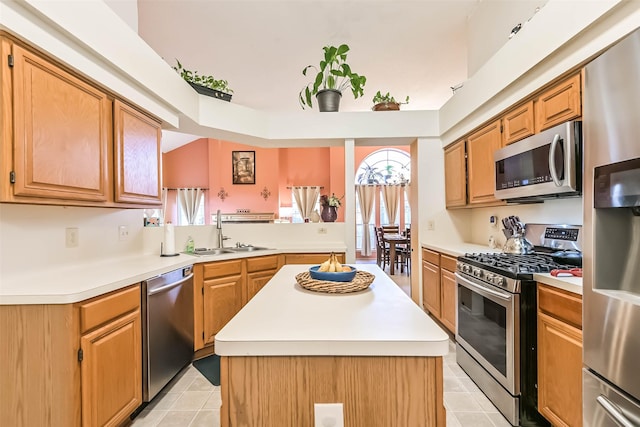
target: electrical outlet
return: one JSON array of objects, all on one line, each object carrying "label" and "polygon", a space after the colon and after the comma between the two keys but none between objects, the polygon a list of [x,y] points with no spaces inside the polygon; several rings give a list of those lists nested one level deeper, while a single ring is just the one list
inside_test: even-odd
[{"label": "electrical outlet", "polygon": [[319,227],[321,228],[318,228],[318,234],[327,234],[327,228],[323,227]]},{"label": "electrical outlet", "polygon": [[314,403],[314,427],[344,427],[343,403],[328,403],[322,404]]},{"label": "electrical outlet", "polygon": [[66,228],[65,231],[65,247],[69,248],[78,247],[79,243],[79,229],[74,227],[72,228]]},{"label": "electrical outlet", "polygon": [[128,226],[124,225],[120,225],[118,228],[118,232],[119,240],[122,241],[128,240],[129,236],[129,233]]},{"label": "electrical outlet", "polygon": [[498,222],[498,217],[495,215],[491,215],[489,219],[490,226],[493,228],[497,228]]},{"label": "electrical outlet", "polygon": [[435,228],[435,221],[433,220],[428,220],[427,223],[427,229],[431,231],[433,231]]}]

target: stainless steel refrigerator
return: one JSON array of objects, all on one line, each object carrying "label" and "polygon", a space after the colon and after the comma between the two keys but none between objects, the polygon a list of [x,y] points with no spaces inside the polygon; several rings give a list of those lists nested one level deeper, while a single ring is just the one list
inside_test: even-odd
[{"label": "stainless steel refrigerator", "polygon": [[583,328],[584,362],[583,377],[583,410],[584,426],[602,427],[615,426],[640,426],[640,30],[636,30],[587,65],[585,71],[583,122],[584,138],[584,179]]}]

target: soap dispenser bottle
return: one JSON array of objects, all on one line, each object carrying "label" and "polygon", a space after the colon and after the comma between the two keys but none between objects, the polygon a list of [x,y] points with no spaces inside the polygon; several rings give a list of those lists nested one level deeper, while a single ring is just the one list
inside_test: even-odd
[{"label": "soap dispenser bottle", "polygon": [[195,249],[195,246],[193,238],[190,235],[187,240],[186,247],[186,252],[189,253],[194,253]]}]

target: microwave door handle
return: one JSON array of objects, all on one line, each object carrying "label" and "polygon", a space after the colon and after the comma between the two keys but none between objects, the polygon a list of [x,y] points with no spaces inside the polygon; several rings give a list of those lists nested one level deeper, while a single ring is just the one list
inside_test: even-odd
[{"label": "microwave door handle", "polygon": [[557,172],[554,159],[558,144],[561,138],[559,134],[556,134],[551,144],[549,152],[549,170],[554,183],[559,188],[562,184],[559,178]]}]

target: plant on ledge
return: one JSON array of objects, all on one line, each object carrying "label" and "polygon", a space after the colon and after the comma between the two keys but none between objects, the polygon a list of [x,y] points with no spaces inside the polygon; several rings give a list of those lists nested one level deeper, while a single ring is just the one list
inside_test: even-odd
[{"label": "plant on ledge", "polygon": [[350,87],[355,99],[363,95],[363,91],[366,81],[366,77],[353,72],[350,66],[346,63],[347,53],[350,49],[348,45],[343,44],[338,47],[332,46],[323,46],[324,58],[320,61],[319,68],[313,65],[309,65],[303,69],[302,74],[306,77],[309,70],[313,69],[317,71],[313,82],[308,83],[306,87],[299,92],[299,101],[303,109],[307,106],[312,108],[312,95],[317,97],[320,112],[331,111],[338,111],[340,99],[343,91]]},{"label": "plant on ledge", "polygon": [[396,101],[394,97],[388,92],[383,95],[379,90],[374,97],[372,101],[374,105],[372,109],[375,111],[394,110],[400,110],[400,104],[407,104],[409,101],[409,96],[407,96],[404,102],[400,102]]},{"label": "plant on ledge", "polygon": [[323,195],[320,196],[320,202],[321,206],[329,206],[336,207],[336,208],[341,206],[341,202],[344,197],[338,198],[333,192],[331,196]]},{"label": "plant on ledge", "polygon": [[199,75],[197,71],[192,71],[184,68],[180,61],[176,59],[177,64],[178,65],[172,68],[199,93],[203,94],[227,101],[230,101],[233,90],[228,86],[228,82],[222,79],[218,80],[211,75]]}]

